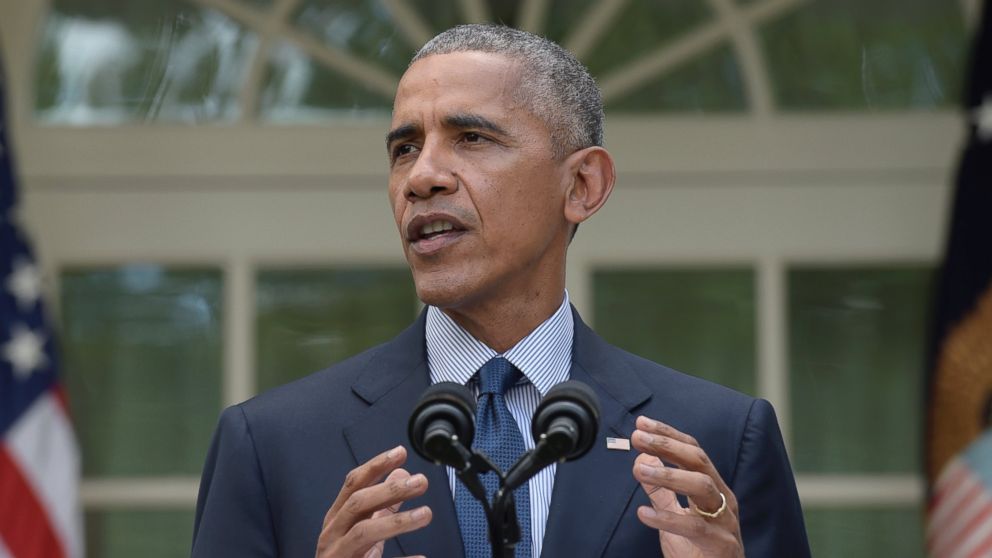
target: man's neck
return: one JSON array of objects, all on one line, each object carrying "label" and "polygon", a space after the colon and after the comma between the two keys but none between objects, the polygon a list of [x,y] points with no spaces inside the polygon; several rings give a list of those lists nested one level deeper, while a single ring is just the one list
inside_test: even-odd
[{"label": "man's neck", "polygon": [[504,353],[513,347],[552,315],[561,306],[564,296],[564,288],[553,294],[537,293],[531,297],[517,297],[511,300],[503,300],[485,304],[473,305],[463,308],[440,309],[474,337],[500,354]]}]

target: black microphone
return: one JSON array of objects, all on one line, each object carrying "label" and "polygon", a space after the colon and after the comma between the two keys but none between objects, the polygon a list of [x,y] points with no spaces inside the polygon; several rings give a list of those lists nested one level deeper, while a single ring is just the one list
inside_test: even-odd
[{"label": "black microphone", "polygon": [[559,459],[573,460],[585,455],[594,443],[599,423],[599,404],[597,395],[587,384],[572,380],[557,385],[551,389],[536,409],[532,423],[532,433],[536,443],[544,438]]},{"label": "black microphone", "polygon": [[538,406],[532,418],[532,432],[536,448],[523,456],[506,475],[505,485],[507,490],[512,490],[521,485],[540,470],[554,462],[573,460],[583,456],[594,445],[599,423],[599,402],[595,393],[587,384],[572,380],[557,385],[551,389]]},{"label": "black microphone", "polygon": [[465,469],[471,456],[470,450],[474,437],[476,405],[471,391],[465,386],[452,382],[443,382],[432,385],[427,389],[411,415],[408,425],[408,435],[414,450],[425,459],[435,463],[451,466],[460,471]]}]

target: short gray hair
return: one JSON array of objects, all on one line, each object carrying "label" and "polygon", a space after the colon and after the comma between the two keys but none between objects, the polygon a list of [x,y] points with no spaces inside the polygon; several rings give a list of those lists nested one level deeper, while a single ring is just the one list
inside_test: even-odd
[{"label": "short gray hair", "polygon": [[467,24],[451,28],[434,37],[417,52],[411,61],[411,65],[421,59],[434,55],[461,52],[482,52],[502,55],[520,62],[523,68],[522,80],[525,98],[534,114],[546,122],[549,129],[555,155],[560,158],[581,148],[603,145],[604,114],[601,92],[587,69],[568,51],[548,39],[520,30],[501,25],[487,24]]}]

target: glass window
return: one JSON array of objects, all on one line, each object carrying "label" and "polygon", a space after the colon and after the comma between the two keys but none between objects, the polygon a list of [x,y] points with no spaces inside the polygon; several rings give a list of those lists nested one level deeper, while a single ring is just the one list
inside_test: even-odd
[{"label": "glass window", "polygon": [[736,56],[728,43],[708,53],[690,61],[668,73],[655,78],[608,103],[607,109],[625,112],[639,113],[661,111],[712,112],[747,111],[747,97]]},{"label": "glass window", "polygon": [[413,48],[398,29],[392,14],[383,0],[304,0],[294,18],[295,25],[319,38],[328,45],[351,53],[375,65],[390,69],[398,76],[405,70],[413,53]]},{"label": "glass window", "polygon": [[193,123],[211,121],[233,121],[240,115],[239,93],[257,43],[255,36],[222,14],[177,0],[150,0],[139,2],[123,0],[54,0],[43,30],[36,77],[36,113],[43,122],[75,125],[116,124],[131,121],[161,121]]},{"label": "glass window", "polygon": [[755,390],[755,294],[753,272],[749,269],[618,269],[595,271],[593,275],[594,306],[596,331],[609,341],[629,351],[662,364],[753,394]]},{"label": "glass window", "polygon": [[521,5],[525,0],[488,0],[487,3],[491,21],[511,26],[514,26],[518,20],[521,9]]},{"label": "glass window", "polygon": [[460,23],[464,23],[464,17],[462,7],[462,2],[459,0],[407,0],[412,9],[430,26],[435,33],[452,27]]},{"label": "glass window", "polygon": [[886,556],[905,558],[924,558],[923,515],[920,509],[873,507],[866,508],[807,509],[805,513],[806,525],[813,557],[822,558],[872,558]]},{"label": "glass window", "polygon": [[193,511],[109,510],[88,512],[85,517],[87,556],[91,558],[172,558],[189,555],[191,546],[194,517]]},{"label": "glass window", "polygon": [[264,270],[258,274],[256,292],[257,317],[256,341],[258,380],[260,390],[268,389],[319,370],[390,339],[412,323],[417,311],[417,301],[409,270],[405,268],[305,269]]},{"label": "glass window", "polygon": [[811,0],[793,11],[766,24],[760,32],[778,105],[787,109],[876,109],[927,108],[952,105],[958,102],[964,68],[966,37],[959,3],[940,0]]},{"label": "glass window", "polygon": [[572,32],[581,22],[583,18],[595,4],[595,0],[549,0],[544,25],[544,35],[558,43],[564,45]]},{"label": "glass window", "polygon": [[83,468],[85,476],[198,475],[221,404],[220,387],[222,347],[222,278],[219,270],[166,268],[152,265],[70,270],[61,274],[62,332],[61,339],[65,365],[65,376],[83,455]]},{"label": "glass window", "polygon": [[272,7],[274,0],[238,0],[248,4],[260,9],[267,10]]},{"label": "glass window", "polygon": [[[663,1],[642,1],[628,2],[594,47],[583,60],[594,75],[603,76],[616,68],[656,49],[681,35],[690,31],[699,24],[709,19],[710,13],[707,3],[696,0],[667,0]],[[571,2],[562,2],[567,6],[571,7]]]},{"label": "glass window", "polygon": [[796,268],[788,272],[789,356],[793,429],[793,464],[799,471],[818,473],[917,473],[920,469],[920,430],[927,313],[932,271],[927,266],[896,266],[892,267]]},{"label": "glass window", "polygon": [[261,97],[260,115],[263,119],[285,123],[312,123],[338,116],[365,116],[388,115],[392,104],[392,99],[387,98],[314,61],[299,49],[287,42],[281,42],[271,51],[267,75]]}]

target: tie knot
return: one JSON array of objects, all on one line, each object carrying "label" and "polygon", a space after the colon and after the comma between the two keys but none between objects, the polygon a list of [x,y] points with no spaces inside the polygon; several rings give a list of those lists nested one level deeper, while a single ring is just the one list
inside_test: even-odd
[{"label": "tie knot", "polygon": [[502,395],[519,380],[521,374],[509,361],[502,357],[496,357],[487,362],[480,370],[480,392]]}]

